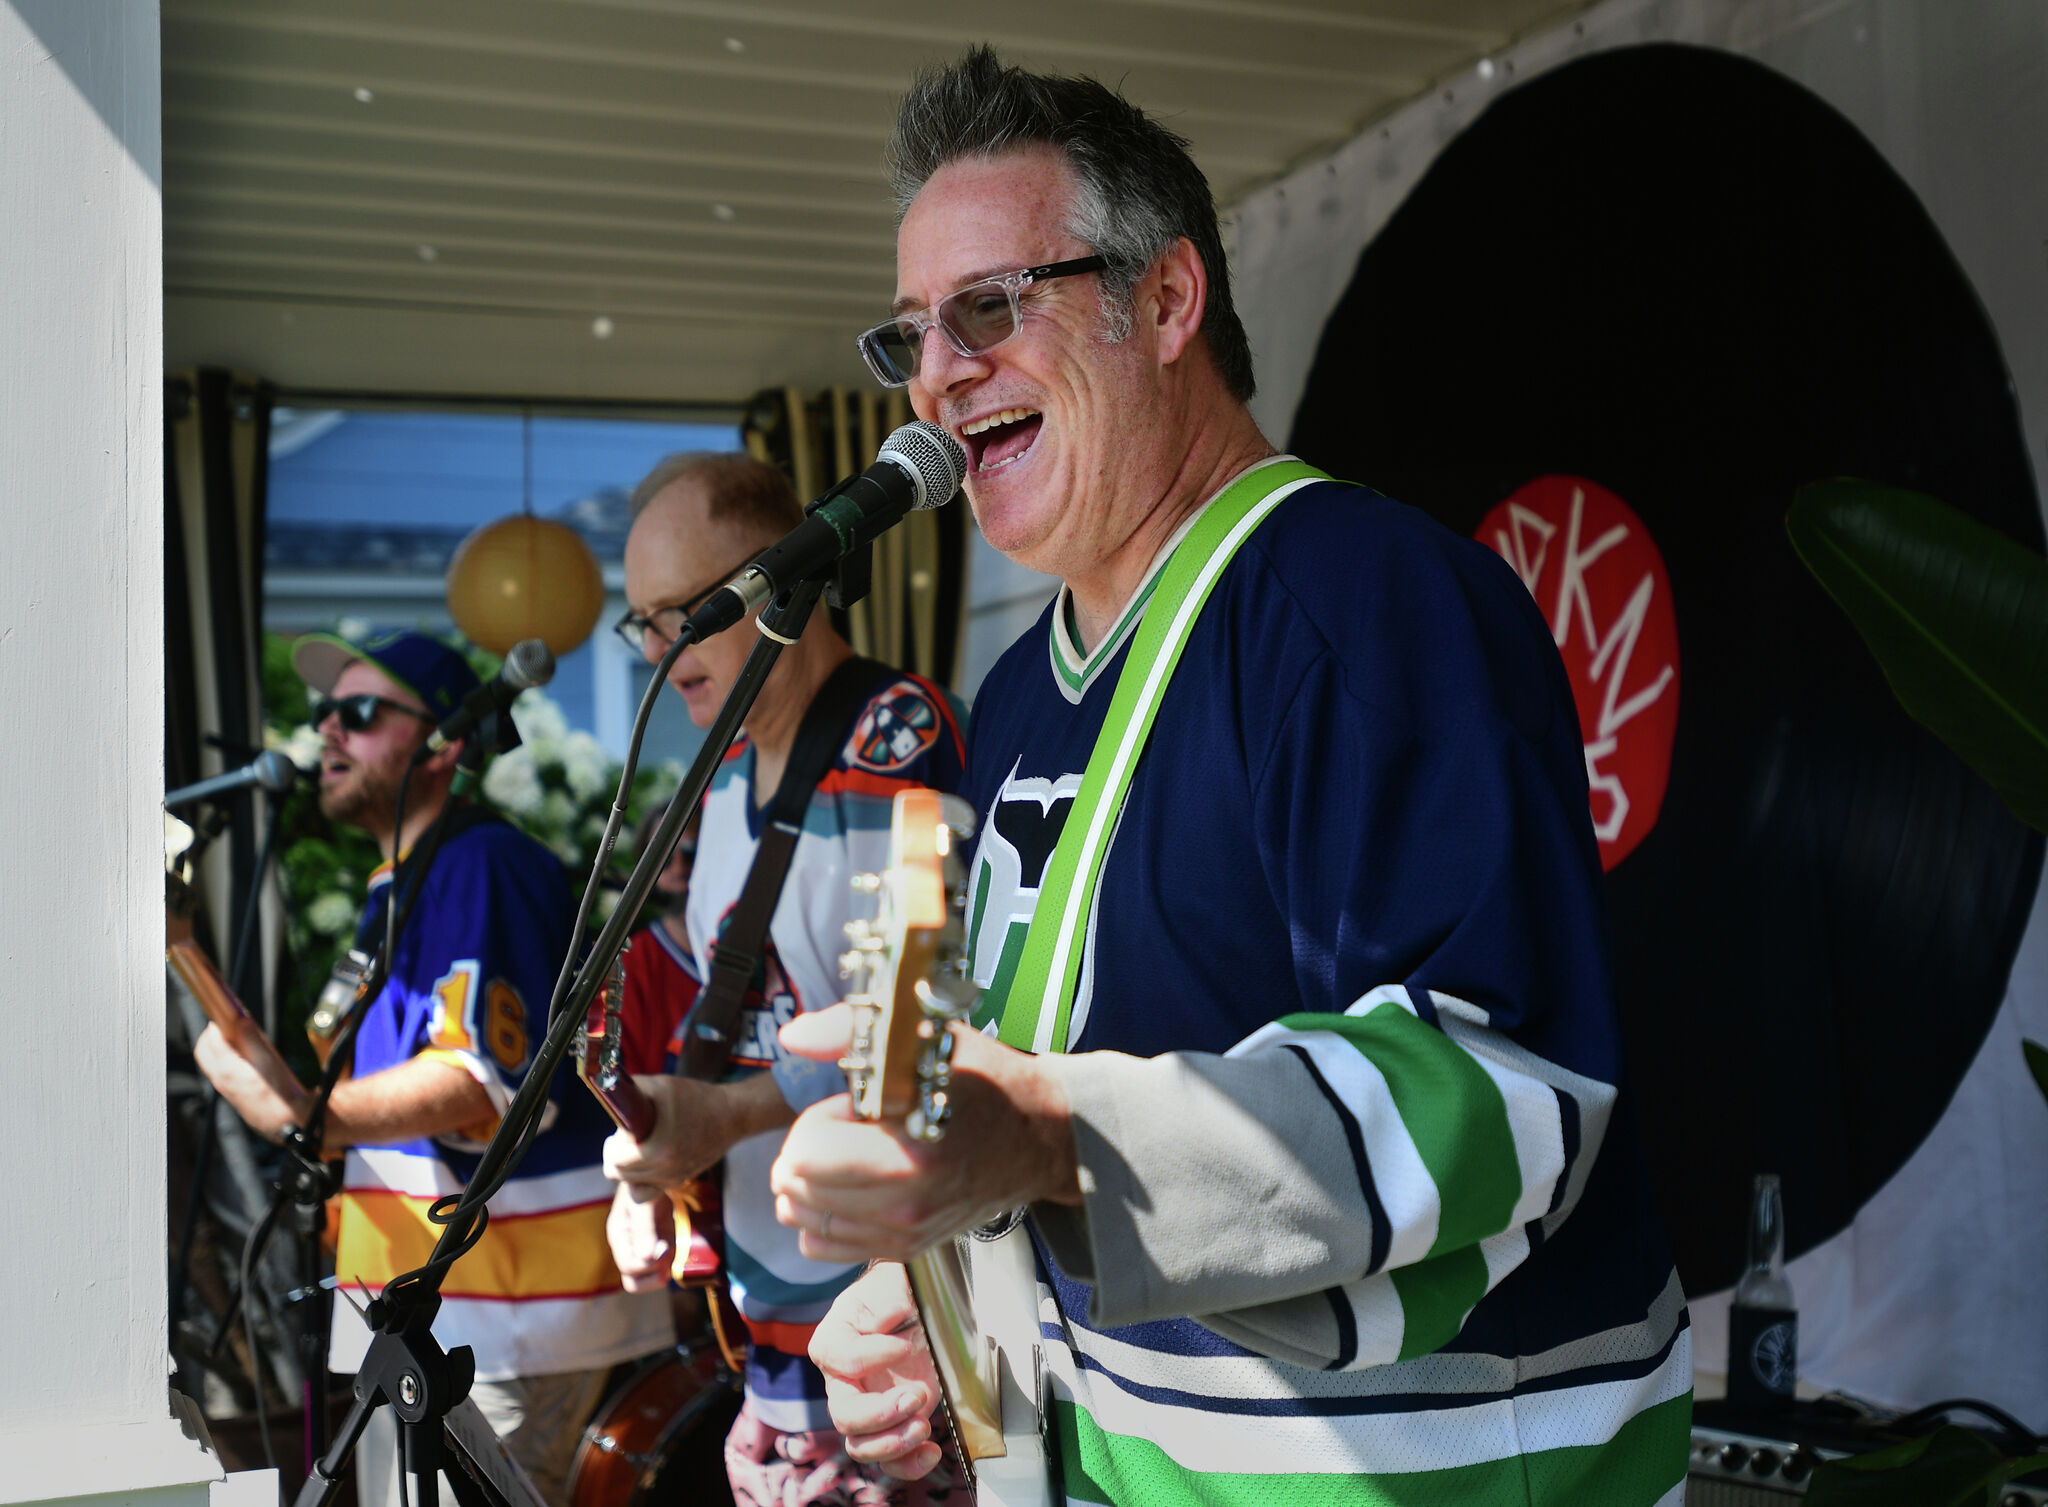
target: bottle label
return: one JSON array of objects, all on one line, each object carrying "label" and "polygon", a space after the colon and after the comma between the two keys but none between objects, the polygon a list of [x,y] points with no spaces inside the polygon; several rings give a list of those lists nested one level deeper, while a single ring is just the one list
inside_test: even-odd
[{"label": "bottle label", "polygon": [[1792,1397],[1797,1371],[1797,1312],[1734,1306],[1730,1312],[1728,1394],[1729,1400],[1755,1402]]}]

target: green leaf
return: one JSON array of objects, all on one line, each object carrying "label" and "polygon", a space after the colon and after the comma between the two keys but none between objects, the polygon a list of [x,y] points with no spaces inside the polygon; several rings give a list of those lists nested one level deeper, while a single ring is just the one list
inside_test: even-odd
[{"label": "green leaf", "polygon": [[2030,1039],[2023,1038],[2023,1052],[2028,1066],[2044,1097],[2048,1099],[2048,1048]]},{"label": "green leaf", "polygon": [[2014,813],[2037,830],[2048,831],[2048,562],[1954,509],[1923,495],[1849,479],[1805,486],[1796,496],[1786,524],[1795,550],[1860,631],[1905,709],[1935,733],[1997,791]]},{"label": "green leaf", "polygon": [[1998,1451],[1981,1436],[1955,1425],[1945,1425],[1930,1435],[1867,1454],[1824,1463],[1815,1470],[1806,1500],[1807,1507],[1980,1507],[1989,1507],[1997,1490],[2005,1484],[2010,1467]]}]

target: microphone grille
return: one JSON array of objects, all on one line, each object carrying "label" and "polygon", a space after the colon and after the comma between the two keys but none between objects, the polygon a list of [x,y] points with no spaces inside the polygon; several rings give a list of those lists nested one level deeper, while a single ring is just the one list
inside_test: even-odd
[{"label": "microphone grille", "polygon": [[877,459],[888,459],[912,476],[917,494],[916,508],[931,509],[949,503],[959,490],[967,470],[967,456],[962,448],[943,427],[924,421],[914,421],[895,430],[882,445]]},{"label": "microphone grille", "polygon": [[505,681],[521,690],[545,685],[551,680],[556,668],[554,655],[545,642],[537,637],[517,642],[507,655],[501,672]]},{"label": "microphone grille", "polygon": [[265,750],[255,762],[255,783],[262,789],[274,795],[282,795],[288,792],[299,777],[300,771],[287,755],[277,750]]}]

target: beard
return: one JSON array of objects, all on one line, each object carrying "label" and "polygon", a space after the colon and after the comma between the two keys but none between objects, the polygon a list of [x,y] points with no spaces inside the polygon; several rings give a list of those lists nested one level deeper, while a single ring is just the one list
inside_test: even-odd
[{"label": "beard", "polygon": [[376,765],[358,764],[340,780],[323,786],[319,793],[320,810],[329,820],[372,832],[390,826],[396,815],[397,797],[406,759],[402,756]]}]

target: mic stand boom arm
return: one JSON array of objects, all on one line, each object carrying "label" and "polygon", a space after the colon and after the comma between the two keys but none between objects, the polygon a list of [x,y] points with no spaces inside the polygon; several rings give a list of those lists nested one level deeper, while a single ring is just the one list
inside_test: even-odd
[{"label": "mic stand boom arm", "polygon": [[[487,1200],[524,1154],[536,1130],[552,1079],[582,1028],[589,1006],[623,945],[681,830],[696,809],[785,645],[797,641],[826,583],[820,578],[798,582],[761,612],[761,634],[719,712],[682,786],[637,859],[622,895],[578,971],[551,1004],[547,1034],[463,1193],[435,1204],[434,1216],[444,1227],[425,1266],[393,1280],[368,1308],[367,1319],[375,1333],[355,1382],[355,1403],[295,1498],[294,1507],[330,1507],[341,1473],[374,1408],[389,1402],[399,1420],[407,1465],[438,1463],[446,1414],[467,1397],[475,1366],[467,1346],[445,1353],[430,1331],[446,1272],[483,1234]],[[431,1470],[420,1476],[413,1507],[438,1507],[438,1488]],[[473,1483],[451,1474],[465,1498]]]}]

